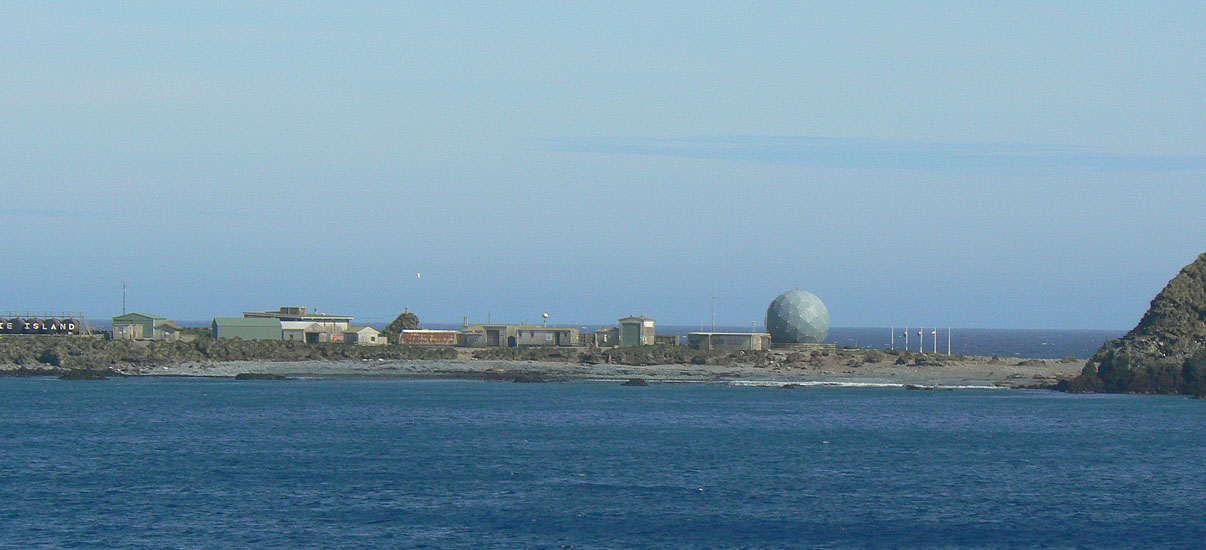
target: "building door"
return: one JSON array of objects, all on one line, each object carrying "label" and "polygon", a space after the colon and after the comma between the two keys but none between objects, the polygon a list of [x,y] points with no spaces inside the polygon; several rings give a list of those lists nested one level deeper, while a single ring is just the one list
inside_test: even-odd
[{"label": "building door", "polygon": [[620,341],[623,346],[636,346],[641,345],[640,335],[641,333],[641,328],[639,324],[628,323],[621,326],[621,332]]},{"label": "building door", "polygon": [[493,330],[486,330],[486,345],[489,347],[500,347],[500,332],[497,328]]}]

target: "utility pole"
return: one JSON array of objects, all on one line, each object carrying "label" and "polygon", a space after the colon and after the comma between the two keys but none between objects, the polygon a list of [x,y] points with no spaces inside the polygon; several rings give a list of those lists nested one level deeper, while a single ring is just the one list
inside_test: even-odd
[{"label": "utility pole", "polygon": [[715,309],[716,301],[715,296],[712,297],[711,318],[711,332],[716,333]]},{"label": "utility pole", "polygon": [[890,349],[894,350],[894,327],[893,325],[890,329]]},{"label": "utility pole", "polygon": [[124,280],[122,283],[122,315],[126,315],[126,296],[127,294],[126,283]]}]

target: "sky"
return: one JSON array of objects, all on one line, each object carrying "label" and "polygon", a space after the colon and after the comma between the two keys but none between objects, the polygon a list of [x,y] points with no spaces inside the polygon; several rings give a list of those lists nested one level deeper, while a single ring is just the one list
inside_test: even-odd
[{"label": "sky", "polygon": [[536,321],[547,312],[551,324],[602,324],[635,313],[675,326],[711,322],[739,327],[762,321],[769,301],[785,290],[808,289],[826,302],[833,326],[935,325],[960,327],[1125,329],[1133,326],[1168,279],[1206,250],[1206,46],[1206,3],[517,2],[133,2],[3,2],[0,9],[0,244],[8,279],[0,289],[0,311],[80,311],[95,319],[121,314],[123,280],[129,309],[190,321],[291,305],[387,321],[407,307],[426,322]]}]

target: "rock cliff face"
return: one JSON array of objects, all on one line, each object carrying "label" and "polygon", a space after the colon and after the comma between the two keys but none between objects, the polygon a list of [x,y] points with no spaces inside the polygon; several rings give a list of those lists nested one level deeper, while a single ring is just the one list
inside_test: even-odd
[{"label": "rock cliff face", "polygon": [[1182,269],[1152,301],[1150,307],[1137,326],[1121,338],[1107,342],[1086,365],[1079,377],[1060,386],[1062,390],[1086,392],[1183,393],[1206,394],[1206,252]]},{"label": "rock cliff face", "polygon": [[393,320],[386,328],[384,332],[391,343],[398,343],[399,335],[403,330],[414,330],[419,328],[419,318],[413,312],[405,311]]},{"label": "rock cliff face", "polygon": [[1183,361],[1199,353],[1206,344],[1206,252],[1182,269],[1152,301],[1150,307],[1137,326],[1120,339],[1107,344],[1102,351],[1107,351],[1111,344],[1131,355],[1135,355],[1153,359],[1170,359]]},{"label": "rock cliff face", "polygon": [[396,334],[404,330],[414,330],[419,328],[419,318],[413,313],[406,311],[394,319],[385,329],[388,334]]}]

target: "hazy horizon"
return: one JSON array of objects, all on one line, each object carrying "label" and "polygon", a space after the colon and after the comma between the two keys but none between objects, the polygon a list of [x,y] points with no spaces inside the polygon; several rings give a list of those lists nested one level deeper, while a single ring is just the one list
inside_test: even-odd
[{"label": "hazy horizon", "polygon": [[760,324],[773,297],[792,288],[809,289],[827,304],[834,327],[877,327],[915,323],[976,328],[1130,329],[1169,279],[1206,249],[1206,187],[1204,3],[1061,3],[1056,5],[676,3],[285,4],[3,3],[0,13],[0,215],[9,231],[3,249],[9,268],[0,311],[79,311],[98,319],[121,313],[121,282],[128,283],[127,308],[189,321],[295,304],[370,320],[391,319],[406,307],[430,323],[492,320],[609,323],[628,314],[645,314],[668,326],[709,323],[714,296],[719,326]]}]

